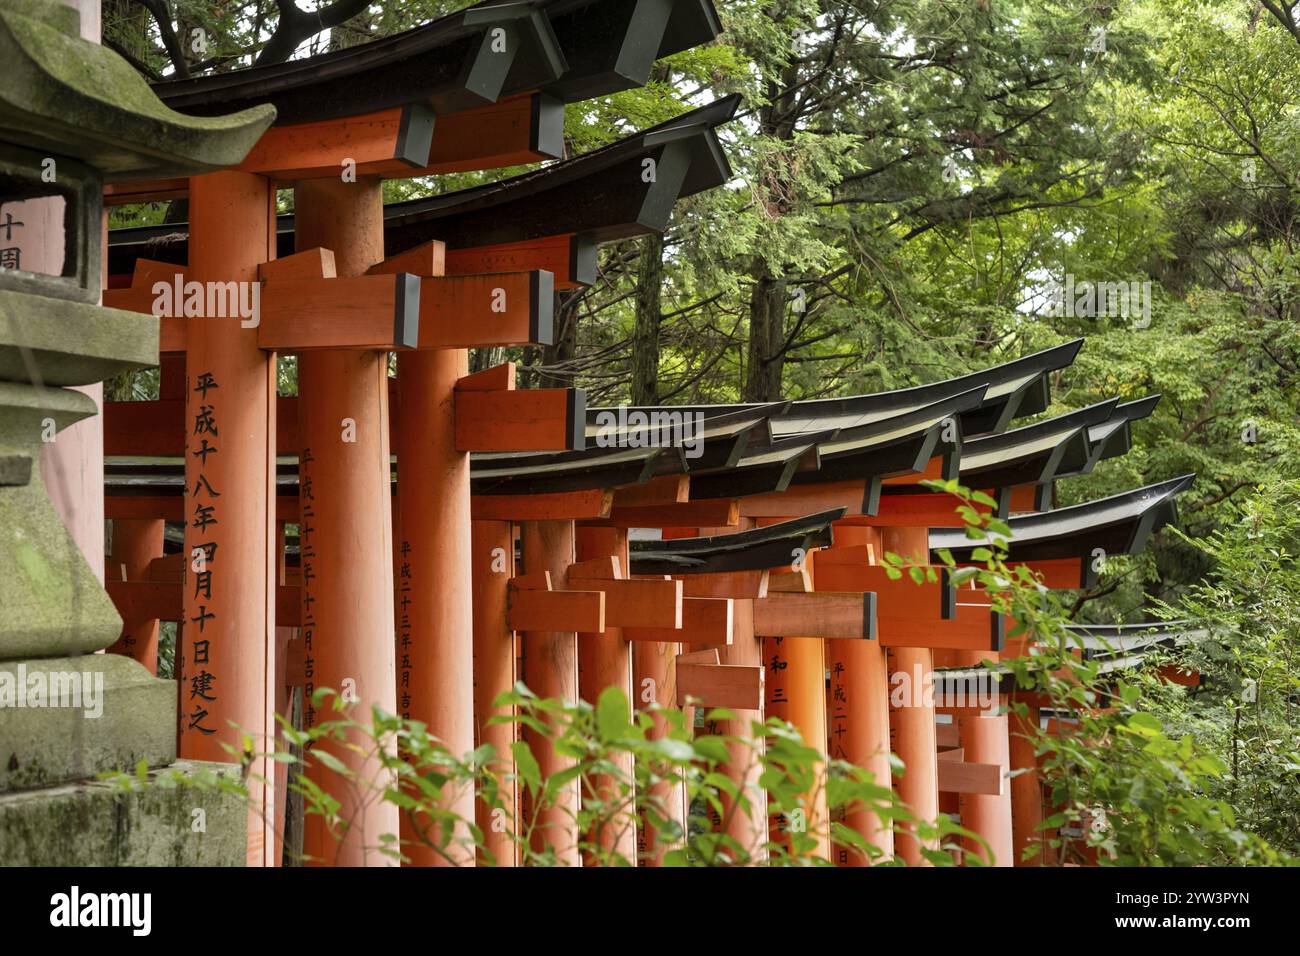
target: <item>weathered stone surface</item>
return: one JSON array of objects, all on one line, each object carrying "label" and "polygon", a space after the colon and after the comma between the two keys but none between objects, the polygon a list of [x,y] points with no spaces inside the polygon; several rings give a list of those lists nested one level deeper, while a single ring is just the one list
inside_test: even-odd
[{"label": "weathered stone surface", "polygon": [[[154,768],[172,763],[176,756],[176,682],[157,679],[133,658],[112,654],[16,662],[0,662],[0,792],[51,786],[93,777],[102,772],[133,771],[141,759]],[[27,687],[44,686],[46,707],[17,706],[10,692],[18,687],[20,676]],[[55,686],[79,692],[75,698],[70,692],[63,702],[79,706],[48,706]],[[60,678],[57,685],[50,675]]]},{"label": "weathered stone surface", "polygon": [[105,380],[121,373],[152,366],[158,363],[159,320],[153,316],[59,299],[33,296],[0,288],[0,381],[23,383],[31,382],[49,386],[87,385]]},{"label": "weathered stone surface", "polygon": [[0,794],[0,866],[243,866],[246,858],[247,803],[237,794],[171,784],[170,777],[176,771],[190,779],[217,772],[233,778],[236,772],[232,765],[183,761],[150,774],[146,788],[126,793],[107,781],[86,782],[35,791]]},{"label": "weathered stone surface", "polygon": [[239,164],[276,115],[269,104],[226,116],[194,117],[175,112],[161,102],[138,73],[115,52],[79,38],[59,22],[31,16],[32,6],[25,0],[0,0],[0,63],[5,63],[5,82],[0,88],[0,122],[7,140],[83,161],[103,172],[107,181],[187,176]]},{"label": "weathered stone surface", "polygon": [[[52,506],[38,468],[32,467],[27,485],[0,487],[0,661],[45,657],[65,657],[107,648],[121,633],[122,621],[108,596]],[[94,413],[94,402],[83,394],[55,388],[39,388],[0,382],[0,457],[24,457],[35,463],[38,459],[42,436]]]}]

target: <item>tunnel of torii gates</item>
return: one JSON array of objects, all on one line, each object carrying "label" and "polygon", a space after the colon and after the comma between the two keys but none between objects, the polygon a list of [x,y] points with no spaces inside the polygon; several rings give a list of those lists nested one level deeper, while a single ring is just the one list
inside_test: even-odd
[{"label": "tunnel of torii gates", "polygon": [[[1048,410],[1049,376],[1072,363],[1079,340],[945,382],[845,399],[623,411],[612,428],[578,389],[516,389],[512,364],[468,374],[468,349],[550,344],[555,291],[593,283],[598,243],[664,230],[676,199],[724,184],[731,174],[714,130],[734,115],[736,99],[723,99],[585,155],[563,158],[563,105],[645,83],[655,59],[712,40],[720,27],[709,0],[533,0],[478,6],[385,41],[289,63],[153,85],[171,109],[210,116],[269,102],[278,116],[237,168],[188,178],[107,186],[110,205],[187,197],[189,223],[110,231],[104,305],[148,313],[170,288],[176,314],[160,317],[160,399],[104,406],[105,514],[113,523],[106,586],[125,622],[116,650],[156,668],[159,621],[176,621],[180,756],[222,761],[241,730],[268,741],[300,689],[309,726],[313,689],[352,687],[357,701],[421,721],[456,754],[490,741],[507,769],[514,725],[487,726],[493,700],[520,680],[540,696],[594,700],[605,686],[620,686],[634,706],[700,704],[739,712],[712,731],[745,735],[750,719],[782,716],[812,742],[888,781],[891,749],[906,763],[896,792],[923,819],[948,810],[987,841],[999,865],[1016,863],[1045,818],[1042,789],[1031,748],[1005,715],[943,705],[890,708],[889,674],[899,670],[933,682],[961,680],[962,670],[1028,648],[1007,643],[1008,624],[978,589],[890,580],[879,560],[886,550],[930,566],[939,547],[971,560],[953,500],[920,484],[942,475],[991,494],[1014,531],[1010,560],[1033,568],[1050,588],[1088,587],[1098,556],[1133,553],[1174,514],[1186,477],[1051,511],[1053,484],[1128,450],[1131,427],[1159,398],[1105,402],[1016,429],[1012,421]],[[348,806],[355,819],[340,851],[313,815],[301,840],[306,854],[345,864],[386,862],[362,840],[400,829],[394,805]],[[428,199],[383,204],[382,180],[544,162],[535,172]],[[284,764],[277,764],[250,809],[248,862],[278,864],[287,806]],[[183,313],[187,282],[260,284],[258,324]],[[576,780],[534,834],[568,863],[582,863],[567,808],[582,799]],[[851,813],[846,822],[887,855],[924,863],[916,836]],[[1122,667],[1182,632],[1091,636]],[[456,810],[479,821],[495,859],[510,864],[514,847],[471,793]],[[747,847],[769,836],[762,806],[726,824]],[[276,396],[276,358],[298,355],[299,395]],[[617,835],[619,852],[654,866],[652,834]],[[564,769],[564,759],[525,732],[545,775]],[[825,793],[810,796],[808,831],[825,833]],[[700,413],[694,437],[652,413]],[[292,188],[294,216],[275,216],[276,188]],[[837,865],[866,865],[863,854],[836,849]],[[686,818],[684,794],[667,793],[671,814]],[[413,865],[448,862],[414,845]],[[1028,702],[1041,727],[1065,720]]]}]

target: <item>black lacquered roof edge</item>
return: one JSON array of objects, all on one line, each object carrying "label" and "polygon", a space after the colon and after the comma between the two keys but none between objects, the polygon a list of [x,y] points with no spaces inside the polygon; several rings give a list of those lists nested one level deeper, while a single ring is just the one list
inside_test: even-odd
[{"label": "black lacquered roof edge", "polygon": [[731,534],[655,541],[630,541],[630,569],[632,574],[686,574],[765,570],[790,565],[811,548],[831,546],[833,539],[832,523],[844,515],[845,509],[839,508],[775,524]]},{"label": "black lacquered roof edge", "polygon": [[524,241],[555,235],[590,232],[599,242],[664,231],[676,200],[724,184],[732,172],[713,130],[733,118],[741,98],[734,94],[580,156],[560,161],[515,177],[450,193],[385,206],[385,242],[390,255],[434,238],[445,242],[448,249]]},{"label": "black lacquered roof edge", "polygon": [[[1011,518],[1008,522],[1012,535],[1009,545],[1008,560],[1017,562],[1071,558],[1083,558],[1084,587],[1095,581],[1094,558],[1136,553],[1141,550],[1150,534],[1167,524],[1177,521],[1176,496],[1193,482],[1194,474],[1177,478],[1107,497],[1039,514],[1030,514]],[[970,539],[963,528],[930,530],[929,543],[932,555],[947,549],[958,563],[969,563],[973,549],[989,546],[989,538]]]},{"label": "black lacquered roof edge", "polygon": [[[731,118],[740,100],[733,95],[581,156],[560,161],[511,179],[435,197],[385,205],[385,252],[391,256],[432,239],[444,240],[450,248],[496,244],[574,233],[585,245],[664,229],[676,199],[720,184],[730,178],[730,169],[713,129]],[[113,277],[132,274],[137,257],[182,264],[188,260],[188,223],[109,230],[109,272]],[[277,216],[277,254],[284,257],[294,252],[294,217]],[[656,159],[654,183],[641,181],[642,160]]]},{"label": "black lacquered roof edge", "polygon": [[557,80],[569,68],[548,19],[526,2],[493,2],[453,13],[416,28],[350,48],[279,63],[181,79],[167,79],[151,85],[156,95],[175,110],[203,116],[269,102],[277,107],[277,125],[288,125],[362,115],[399,106],[423,105],[442,115],[497,101],[512,78],[519,88],[537,89]]},{"label": "black lacquered roof edge", "polygon": [[[1047,394],[1046,373],[1068,367],[1085,341],[1081,338],[1013,360],[960,376],[909,388],[834,399],[795,400],[787,412],[775,419],[776,429],[783,436],[797,433],[797,428],[781,429],[780,423],[806,419],[812,422],[806,430],[818,430],[828,427],[827,420],[834,417],[873,416],[885,417],[967,391],[982,385],[987,389],[984,404],[962,415],[962,430],[967,436],[1002,431],[1013,418],[1045,412]],[[701,411],[709,417],[749,407],[744,404],[682,406],[644,406],[641,411],[672,410]],[[587,411],[589,424],[604,409],[590,406]]]},{"label": "black lacquered roof edge", "polygon": [[[1142,663],[1148,653],[1157,649],[1169,649],[1201,640],[1209,632],[1188,626],[1188,621],[1116,626],[1065,625],[1072,641],[1076,641],[1081,632],[1120,630],[1131,632],[1126,635],[1117,635],[1114,641],[1086,643],[1081,646],[1084,659],[1096,659],[1103,673],[1130,669]],[[982,680],[989,681],[989,690],[995,693],[1009,693],[1016,690],[1016,680],[1008,664],[996,663],[989,667],[960,667],[934,668],[935,698],[951,700],[962,689],[969,699],[973,687],[977,688]]]},{"label": "black lacquered roof edge", "polygon": [[418,103],[444,114],[492,102],[513,92],[540,91],[569,102],[645,85],[655,59],[709,42],[721,31],[717,16],[709,0],[490,0],[401,33],[351,48],[282,63],[154,83],[154,92],[174,109],[194,114],[214,114],[268,102],[277,106],[280,126],[352,116]]}]

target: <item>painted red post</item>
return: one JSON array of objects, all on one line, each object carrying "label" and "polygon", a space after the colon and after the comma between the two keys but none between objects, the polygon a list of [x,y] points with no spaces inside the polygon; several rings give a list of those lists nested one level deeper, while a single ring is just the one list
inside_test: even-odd
[{"label": "painted red post", "polygon": [[[386,352],[319,350],[299,355],[301,613],[302,641],[314,663],[312,686],[332,689],[351,702],[353,719],[368,724],[372,705],[396,714],[393,548]],[[295,236],[297,249],[321,247],[333,250],[338,277],[358,276],[383,259],[382,188],[378,178],[360,177],[355,183],[332,178],[297,182],[295,189]],[[341,814],[350,824],[340,843],[329,834],[320,815],[308,814],[304,834],[304,853],[325,865],[386,865],[392,860],[377,851],[382,836],[400,832],[397,808],[366,793],[360,797],[335,774],[317,763],[312,771],[313,780],[343,803]],[[337,748],[334,754],[368,784],[381,784],[377,763]],[[305,716],[308,726],[330,718],[332,713],[316,713],[308,695]]]}]

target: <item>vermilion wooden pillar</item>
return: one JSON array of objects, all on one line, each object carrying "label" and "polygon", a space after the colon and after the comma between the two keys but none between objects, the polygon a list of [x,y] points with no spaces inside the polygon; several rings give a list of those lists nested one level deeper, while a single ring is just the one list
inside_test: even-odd
[{"label": "vermilion wooden pillar", "polygon": [[[1044,816],[1041,781],[1037,771],[1034,737],[1039,725],[1040,714],[1038,707],[1030,706],[1024,719],[1014,714],[1009,715],[1009,766],[1012,771],[1021,770],[1026,771],[1011,778],[1009,783],[1012,818],[1014,865],[1021,866],[1050,865],[1049,850],[1043,842],[1044,833],[1040,829]],[[1032,846],[1037,846],[1037,852],[1028,860],[1023,859],[1026,850]]]},{"label": "vermilion wooden pillar", "polygon": [[[474,747],[473,652],[469,456],[455,447],[455,387],[457,379],[468,374],[468,350],[462,349],[405,352],[398,357],[397,376],[400,411],[396,425],[398,492],[398,662],[403,685],[398,691],[402,712],[421,722],[459,758]],[[473,851],[454,848],[446,855],[412,843],[407,850],[413,865],[473,865]],[[468,790],[453,795],[448,807],[464,820],[474,820],[474,793]],[[404,838],[411,840],[415,835],[406,816],[402,820]]]},{"label": "vermilion wooden pillar", "polygon": [[[579,695],[577,664],[577,634],[571,632],[527,632],[523,634],[523,678],[525,685],[540,698],[556,698],[575,703]],[[560,789],[553,804],[538,810],[522,792],[520,801],[526,806],[525,824],[532,827],[532,845],[537,851],[551,846],[560,865],[581,866],[574,816],[579,808],[579,783],[575,780]],[[523,569],[529,576],[550,572],[554,580],[564,582],[568,566],[575,561],[575,532],[572,520],[525,521],[522,526]],[[538,762],[543,780],[572,767],[572,759],[558,754],[550,742],[526,727],[521,734]]]},{"label": "vermilion wooden pillar", "polygon": [[[269,749],[274,737],[274,560],[275,355],[257,348],[255,328],[243,328],[238,318],[190,317],[186,323],[185,571],[183,636],[179,647],[182,673],[180,756],[189,759],[228,761],[222,743],[239,747],[241,731],[253,737],[260,752]],[[190,179],[190,280],[257,282],[257,265],[274,256],[274,192],[264,177],[236,172],[219,172]],[[250,863],[267,864],[272,851],[273,794],[254,785],[248,856]],[[253,774],[269,778],[266,766],[253,766]]]},{"label": "vermilion wooden pillar", "polygon": [[[719,721],[713,732],[719,735],[738,738],[740,742],[728,744],[729,760],[724,772],[739,785],[750,801],[748,813],[734,807],[724,798],[724,818],[721,824],[729,836],[748,851],[756,864],[766,860],[766,852],[763,848],[768,838],[768,812],[766,794],[759,785],[762,742],[754,742],[752,724],[765,722],[765,712],[739,711],[735,720]],[[754,635],[753,600],[747,598],[733,600],[733,643],[718,648],[720,664],[763,666],[763,640]],[[741,518],[737,527],[702,528],[697,532],[701,536],[732,533],[752,529],[756,523],[753,518]],[[729,596],[719,593],[710,596],[720,597]]]},{"label": "vermilion wooden pillar", "polygon": [[[612,686],[620,688],[632,706],[632,656],[629,642],[623,639],[621,628],[607,627],[603,634],[578,633],[577,638],[580,695],[583,699],[595,705],[604,689]],[[627,530],[617,528],[584,527],[576,529],[576,556],[579,561],[611,556],[618,560],[621,573],[627,574],[629,556]],[[637,821],[633,815],[612,819],[608,825],[587,836],[591,842],[632,862],[637,859]],[[618,782],[607,777],[598,777],[593,783],[595,793],[610,801],[618,800]],[[633,762],[630,752],[615,756],[624,781],[633,780]]]},{"label": "vermilion wooden pillar", "polygon": [[[147,581],[148,566],[152,560],[163,555],[163,546],[165,523],[162,519],[115,519],[112,526],[111,553],[106,574],[108,580]],[[107,651],[129,656],[138,661],[152,673],[156,673],[160,624],[158,619],[123,618],[123,635]]]},{"label": "vermilion wooden pillar", "polygon": [[[778,717],[794,725],[806,744],[822,752],[826,750],[825,681],[825,665],[822,640],[814,638],[763,638],[766,672],[766,698],[768,716]],[[804,795],[804,818],[800,826],[818,841],[812,855],[830,859],[825,769],[823,765],[812,790]],[[791,828],[797,824],[789,815],[783,819],[773,816],[771,838],[789,844],[788,836],[777,827]]]},{"label": "vermilion wooden pillar", "polygon": [[[676,655],[682,651],[681,643],[638,641],[632,645],[633,705],[637,710],[648,710],[653,703],[666,708],[676,708]],[[662,781],[652,789],[650,797],[659,801],[658,809],[666,819],[675,820],[684,830],[687,816],[684,786]],[[659,846],[657,832],[642,815],[637,834],[639,863],[644,866],[659,866],[669,846]],[[661,715],[655,715],[653,728],[646,735],[651,739],[662,739],[668,735],[669,724]]]},{"label": "vermilion wooden pillar", "polygon": [[[902,673],[907,691],[905,706],[891,710],[891,732],[894,750],[904,763],[905,774],[894,781],[895,790],[914,815],[925,821],[934,821],[938,815],[937,749],[934,706],[925,706],[925,701],[934,701],[929,689],[932,685],[933,657],[931,650],[923,648],[896,648],[892,650],[891,685],[896,673]],[[910,562],[928,563],[928,530],[924,528],[881,528],[881,547],[886,552],[894,552]],[[910,865],[929,865],[921,854],[922,846],[911,826],[904,825],[896,835],[895,848],[898,855]]]},{"label": "vermilion wooden pillar", "polygon": [[495,810],[482,801],[476,802],[475,819],[483,834],[484,847],[498,866],[513,866],[516,862],[516,848],[511,834],[513,827],[511,820],[517,810],[517,797],[513,783],[505,779],[513,772],[512,744],[515,740],[515,726],[506,722],[489,726],[489,719],[499,713],[492,705],[497,696],[513,689],[516,677],[515,638],[507,623],[509,580],[514,571],[513,525],[504,521],[471,521],[471,566],[473,623],[474,712],[475,746],[492,743],[498,755],[494,766],[502,785],[504,807]]},{"label": "vermilion wooden pillar", "polygon": [[[885,652],[878,641],[858,640],[828,640],[825,645],[829,678],[828,713],[829,753],[833,758],[847,761],[870,771],[877,786],[891,786],[888,686],[888,671]],[[893,857],[894,839],[891,823],[864,809],[848,807],[843,822],[862,835],[865,840],[882,851],[880,863]],[[879,532],[873,528],[836,527],[835,536],[836,545],[866,545],[879,554]],[[835,862],[841,866],[865,866],[871,863],[867,855],[845,847],[834,849]]]},{"label": "vermilion wooden pillar", "polygon": [[[989,847],[985,850],[972,840],[964,841],[966,853],[991,854],[990,862],[999,867],[1014,866],[1011,794],[1006,786],[1001,795],[962,793],[960,799],[961,825],[983,838]],[[1005,778],[1009,767],[1008,720],[1005,714],[994,715],[962,716],[958,718],[959,737],[966,762],[999,765]]]},{"label": "vermilion wooden pillar", "polygon": [[[314,661],[313,686],[330,688],[353,701],[352,716],[368,724],[372,705],[396,713],[393,547],[389,441],[387,352],[324,350],[299,355],[301,597],[304,650]],[[360,177],[357,182],[325,179],[298,182],[295,194],[295,248],[325,247],[334,251],[338,277],[356,276],[383,259],[382,194],[378,178]],[[341,845],[328,833],[319,815],[307,816],[303,850],[314,859],[342,865],[386,865],[390,859],[374,851],[383,835],[399,833],[398,809],[367,794],[359,800],[337,775],[317,764],[312,771],[315,781],[343,803],[342,816],[352,822]],[[364,779],[377,781],[378,767],[350,752],[339,750],[334,754]],[[319,723],[332,715],[315,713],[307,701],[307,723]]]}]

